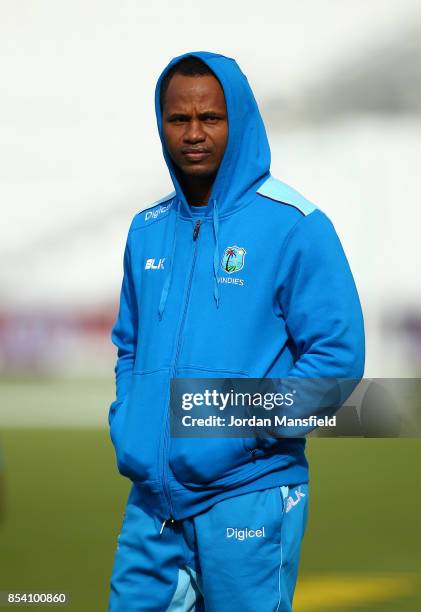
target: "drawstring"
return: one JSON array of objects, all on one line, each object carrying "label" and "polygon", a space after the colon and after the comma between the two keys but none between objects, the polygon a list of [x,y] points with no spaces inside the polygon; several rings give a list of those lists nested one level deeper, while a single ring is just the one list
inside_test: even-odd
[{"label": "drawstring", "polygon": [[[172,278],[174,258],[176,246],[177,231],[180,208],[180,200],[178,200],[176,217],[171,256],[169,264],[169,271],[167,266],[167,272],[161,294],[158,311],[159,320],[161,320],[164,312]],[[216,303],[216,307],[219,308],[220,294],[218,281],[219,253],[218,233],[219,229],[219,222],[217,204],[216,198],[213,201],[213,229],[215,241],[213,260],[214,293],[214,298]]]},{"label": "drawstring", "polygon": [[171,281],[172,277],[174,257],[176,247],[177,231],[180,207],[180,199],[177,203],[177,208],[175,226],[173,237],[173,242],[172,247],[171,258],[169,264],[169,269],[166,276],[162,290],[159,305],[158,312],[159,320],[161,320],[163,315],[169,291]]},{"label": "drawstring", "polygon": [[219,248],[218,239],[219,221],[218,217],[217,202],[214,198],[213,215],[213,226],[215,241],[213,264],[214,286],[214,298],[216,302],[216,307],[219,308],[219,303],[220,295],[218,282],[218,278],[217,274],[219,265]]}]

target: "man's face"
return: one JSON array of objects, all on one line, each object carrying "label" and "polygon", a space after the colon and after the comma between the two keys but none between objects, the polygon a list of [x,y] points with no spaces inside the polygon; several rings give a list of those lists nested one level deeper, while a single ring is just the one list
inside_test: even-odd
[{"label": "man's face", "polygon": [[165,95],[163,106],[163,131],[166,144],[172,160],[178,169],[187,177],[215,177],[223,156],[227,140],[228,128],[226,105],[223,91],[217,79],[213,75],[186,76],[176,73],[171,79]]}]

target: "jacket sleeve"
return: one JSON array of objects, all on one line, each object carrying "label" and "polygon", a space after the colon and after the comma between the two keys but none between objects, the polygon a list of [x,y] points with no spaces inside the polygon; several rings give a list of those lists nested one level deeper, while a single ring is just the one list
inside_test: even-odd
[{"label": "jacket sleeve", "polygon": [[114,370],[115,374],[116,398],[112,403],[109,409],[108,420],[110,427],[116,412],[128,395],[130,387],[133,368],[135,360],[137,342],[138,324],[137,303],[135,290],[133,281],[130,246],[130,229],[128,236],[124,252],[123,267],[123,278],[120,295],[120,299],[118,315],[111,333],[112,342],[117,348],[117,358]]},{"label": "jacket sleeve", "polygon": [[[294,404],[283,412],[287,417],[331,416],[347,399],[363,376],[365,357],[364,323],[360,302],[354,280],[342,246],[332,223],[322,211],[317,209],[308,215],[300,219],[290,231],[285,241],[278,277],[276,305],[280,315],[284,318],[294,353],[294,363],[282,383],[282,391],[291,391],[296,394]],[[275,435],[293,437],[304,435],[314,429],[314,425],[307,428],[280,427]]]},{"label": "jacket sleeve", "polygon": [[364,371],[365,351],[364,326],[360,302],[354,280],[345,253],[332,223],[324,213],[317,209],[312,213],[300,219],[287,236],[283,251],[279,282],[279,303],[289,333],[296,348],[298,357],[287,376],[313,378],[326,377],[361,379]]}]

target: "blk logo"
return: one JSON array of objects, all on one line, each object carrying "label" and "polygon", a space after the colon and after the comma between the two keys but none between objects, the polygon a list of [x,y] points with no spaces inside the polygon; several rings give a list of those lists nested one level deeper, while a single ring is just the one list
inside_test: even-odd
[{"label": "blk logo", "polygon": [[296,489],[294,493],[295,493],[295,499],[291,496],[288,497],[286,503],[286,513],[287,513],[300,502],[302,498],[306,497],[305,493],[303,493],[300,489]]},{"label": "blk logo", "polygon": [[145,270],[155,270],[164,269],[164,264],[165,258],[160,258],[155,264],[155,260],[156,259],[152,258],[151,259],[147,259],[145,265]]}]

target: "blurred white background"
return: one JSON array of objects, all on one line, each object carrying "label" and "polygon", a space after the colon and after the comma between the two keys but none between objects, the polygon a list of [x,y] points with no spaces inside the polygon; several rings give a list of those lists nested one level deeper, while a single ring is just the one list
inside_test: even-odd
[{"label": "blurred white background", "polygon": [[[0,367],[4,377],[41,375],[100,377],[112,382],[115,351],[109,336],[116,310],[122,275],[122,254],[129,224],[135,213],[172,190],[156,127],[153,98],[156,79],[172,57],[191,50],[210,50],[234,57],[248,77],[265,120],[272,151],[272,174],[294,186],[330,216],[344,245],[360,293],[367,329],[367,377],[412,377],[421,372],[421,323],[419,169],[421,152],[421,8],[419,0],[329,0],[290,2],[275,0],[201,3],[186,1],[156,3],[131,0],[2,0],[0,7],[0,204]],[[1,414],[11,414],[6,400]]]}]

